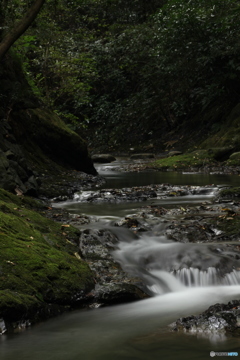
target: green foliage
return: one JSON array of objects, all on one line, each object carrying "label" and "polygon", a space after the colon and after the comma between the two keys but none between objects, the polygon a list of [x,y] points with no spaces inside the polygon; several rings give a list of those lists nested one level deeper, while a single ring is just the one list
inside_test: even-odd
[{"label": "green foliage", "polygon": [[238,25],[240,18],[240,11],[239,2],[227,0],[221,1],[173,1],[169,1],[158,13],[154,18],[157,32],[155,36],[157,44],[153,55],[159,58],[159,69],[162,75],[168,79],[168,86],[171,96],[176,100],[173,109],[178,117],[184,109],[183,115],[187,115],[188,112],[197,105],[202,109],[206,108],[211,102],[224,93],[238,91],[240,70],[239,63],[240,57],[240,43],[235,41],[239,34],[239,29]]},{"label": "green foliage", "polygon": [[[49,0],[35,22],[33,27],[18,41],[15,48],[21,58],[27,78],[34,92],[46,105],[54,110],[74,129],[88,126],[102,128],[110,134],[117,131],[142,132],[142,142],[152,130],[162,131],[180,126],[183,121],[204,110],[220,99],[228,99],[233,105],[238,101],[240,92],[240,44],[239,40],[240,6],[238,0],[151,0],[147,1],[141,0],[79,0],[72,2],[65,0]],[[26,8],[28,2],[10,0],[5,11],[5,20],[10,24],[10,13],[17,19]]]}]

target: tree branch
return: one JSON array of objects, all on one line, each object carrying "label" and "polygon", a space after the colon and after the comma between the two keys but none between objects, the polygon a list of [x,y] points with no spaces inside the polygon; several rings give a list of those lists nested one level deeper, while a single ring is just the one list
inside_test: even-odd
[{"label": "tree branch", "polygon": [[2,60],[4,56],[17,39],[25,32],[32,23],[34,21],[45,2],[45,0],[37,0],[29,9],[24,17],[5,35],[0,43],[0,61]]}]

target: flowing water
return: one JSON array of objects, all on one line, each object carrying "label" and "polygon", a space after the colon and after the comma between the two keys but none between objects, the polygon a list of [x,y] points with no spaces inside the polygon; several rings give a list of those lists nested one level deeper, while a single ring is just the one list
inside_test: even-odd
[{"label": "flowing water", "polygon": [[[130,231],[112,227],[112,221],[136,212],[142,204],[137,203],[117,204],[85,204],[76,200],[60,204],[73,213],[84,213],[99,218],[92,226],[112,229],[119,238],[119,247],[113,254],[126,271],[141,277],[152,294],[151,298],[133,303],[85,311],[76,311],[45,322],[16,335],[4,335],[0,337],[0,360],[75,360],[79,359],[90,360],[131,360],[174,359],[185,360],[210,358],[210,351],[221,352],[240,352],[240,339],[215,332],[214,329],[207,334],[200,332],[185,334],[170,332],[168,325],[179,317],[197,314],[218,302],[223,303],[235,299],[240,299],[240,274],[236,269],[222,277],[215,265],[218,260],[218,254],[213,253],[207,244],[183,244],[169,241],[164,234],[164,223],[154,225],[153,231],[144,233],[134,240]],[[112,164],[98,168],[107,179],[106,188],[117,188],[130,186],[166,183],[181,185],[197,185],[224,184],[239,185],[239,177],[233,176],[180,174],[176,173],[118,173]],[[152,200],[150,201],[171,208],[187,203],[193,206],[203,201],[210,202],[214,193],[210,192],[204,195]],[[189,262],[193,264],[187,267],[183,265]]]}]

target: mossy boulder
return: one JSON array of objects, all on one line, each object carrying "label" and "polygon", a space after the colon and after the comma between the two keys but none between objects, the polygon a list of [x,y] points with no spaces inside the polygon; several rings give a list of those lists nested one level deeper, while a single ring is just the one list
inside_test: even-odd
[{"label": "mossy boulder", "polygon": [[[44,217],[44,205],[28,198],[16,196],[0,189],[0,316],[6,321],[11,321],[29,317],[34,321],[37,313],[48,308],[49,304],[65,308],[77,306],[85,300],[85,296],[94,286],[93,275],[87,264],[80,258],[77,244],[80,231],[70,226],[64,226]],[[38,207],[38,212],[34,211],[34,207]]]},{"label": "mossy boulder", "polygon": [[211,148],[212,146],[217,147],[224,147],[228,148],[230,147],[235,151],[240,151],[240,102],[231,111],[228,116],[224,117],[224,122],[220,123],[218,131],[214,131],[214,133],[207,138],[201,145],[202,148]]},{"label": "mossy boulder", "polygon": [[231,187],[233,188],[224,189],[220,191],[219,195],[221,198],[230,199],[230,200],[233,199],[240,198],[240,187]]},{"label": "mossy boulder", "polygon": [[230,155],[229,159],[232,160],[240,160],[240,152],[234,152],[234,153]]},{"label": "mossy boulder", "polygon": [[54,113],[52,111],[45,109],[38,108],[34,109],[12,111],[11,116],[10,123],[17,141],[22,147],[27,158],[31,158],[32,162],[38,164],[46,162],[46,158],[49,158],[53,161],[61,165],[91,174],[96,175],[96,171],[88,154],[86,142],[77,134],[68,128],[66,124]]}]

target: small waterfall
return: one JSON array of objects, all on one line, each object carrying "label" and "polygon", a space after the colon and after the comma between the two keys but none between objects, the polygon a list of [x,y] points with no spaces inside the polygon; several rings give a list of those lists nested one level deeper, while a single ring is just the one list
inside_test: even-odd
[{"label": "small waterfall", "polygon": [[230,273],[226,274],[223,276],[221,275],[219,270],[213,267],[210,267],[205,271],[190,267],[191,268],[185,268],[175,271],[171,272],[180,282],[186,286],[190,287],[199,286],[225,285],[240,285],[240,271],[234,270]]}]

